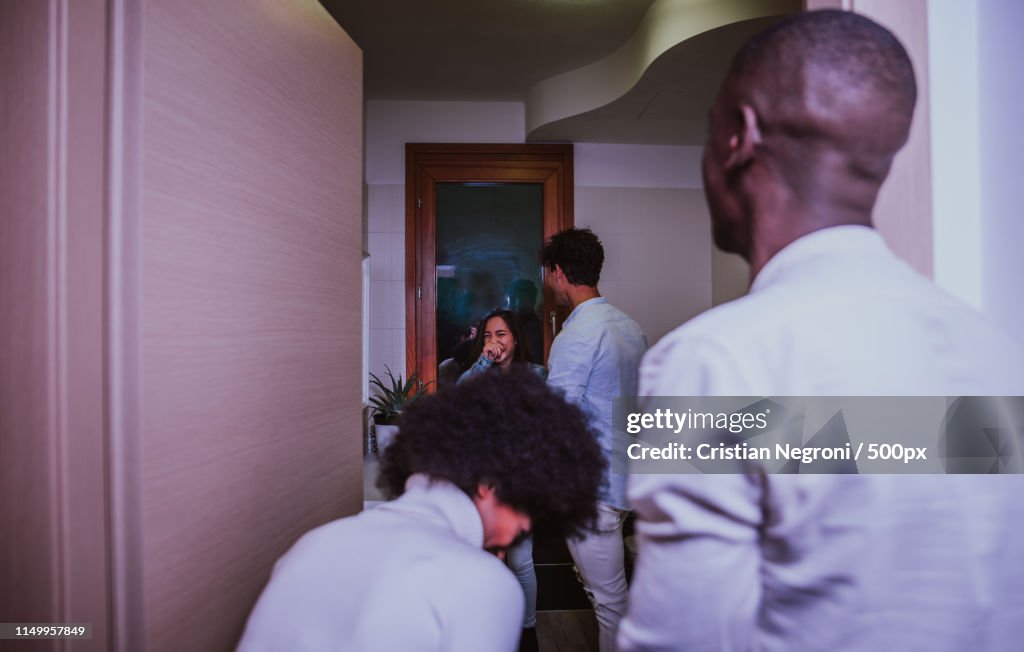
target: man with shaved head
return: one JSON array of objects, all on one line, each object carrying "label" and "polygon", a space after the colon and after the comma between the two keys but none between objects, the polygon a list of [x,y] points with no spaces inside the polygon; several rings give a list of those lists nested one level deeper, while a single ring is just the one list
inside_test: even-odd
[{"label": "man with shaved head", "polygon": [[898,39],[879,25],[848,12],[824,11],[786,22],[752,39],[738,54],[710,116],[712,135],[706,147],[703,169],[706,191],[714,222],[714,240],[721,249],[747,258],[755,278],[768,259],[794,240],[817,230],[838,225],[871,226],[871,209],[895,155],[908,138],[917,90],[910,61]]},{"label": "man with shaved head", "polygon": [[[848,12],[822,10],[789,18],[750,40],[735,57],[712,110],[702,170],[716,245],[749,261],[753,283],[747,296],[706,312],[667,335],[645,356],[640,372],[641,396],[1007,396],[1024,394],[1024,357],[1019,346],[895,257],[872,225],[872,209],[895,156],[908,138],[916,96],[913,66],[894,35],[867,18]],[[767,474],[753,464],[746,472],[727,475],[632,475],[628,499],[637,514],[638,556],[627,615],[620,625],[618,644],[624,650],[1021,650],[1018,616],[1024,613],[1024,476]]]}]

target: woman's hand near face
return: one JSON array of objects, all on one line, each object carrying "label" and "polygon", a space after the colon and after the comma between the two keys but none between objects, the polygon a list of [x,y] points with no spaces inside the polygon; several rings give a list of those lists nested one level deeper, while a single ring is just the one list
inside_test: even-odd
[{"label": "woman's hand near face", "polygon": [[493,362],[499,363],[504,361],[504,358],[507,354],[507,350],[497,339],[484,343],[482,354]]},{"label": "woman's hand near face", "polygon": [[495,364],[501,366],[505,365],[511,361],[513,349],[511,346],[508,346],[504,343],[499,341],[497,344],[500,346],[500,353],[494,360]]}]

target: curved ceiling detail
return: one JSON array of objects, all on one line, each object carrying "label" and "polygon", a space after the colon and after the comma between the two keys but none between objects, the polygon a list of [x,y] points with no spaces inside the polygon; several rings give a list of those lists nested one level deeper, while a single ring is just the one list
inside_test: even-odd
[{"label": "curved ceiling detail", "polygon": [[[803,0],[655,0],[631,38],[611,55],[594,63],[547,79],[530,88],[526,101],[526,132],[529,141],[547,140],[679,144],[699,144],[703,140],[705,112],[735,50],[749,36],[782,16],[802,11]],[[682,100],[681,114],[667,115],[667,111]],[[694,106],[699,112],[698,125],[685,123],[694,121]]]}]

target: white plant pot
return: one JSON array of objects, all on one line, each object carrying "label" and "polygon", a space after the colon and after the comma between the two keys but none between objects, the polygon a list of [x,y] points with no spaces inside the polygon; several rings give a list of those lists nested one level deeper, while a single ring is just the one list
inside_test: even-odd
[{"label": "white plant pot", "polygon": [[399,429],[397,425],[386,425],[374,424],[374,428],[377,448],[377,455],[380,457],[393,440]]}]

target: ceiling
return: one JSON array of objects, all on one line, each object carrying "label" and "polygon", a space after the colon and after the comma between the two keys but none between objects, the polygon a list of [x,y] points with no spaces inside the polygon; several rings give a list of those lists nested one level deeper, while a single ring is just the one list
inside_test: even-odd
[{"label": "ceiling", "polygon": [[[527,103],[527,140],[659,144],[701,144],[705,135],[706,113],[733,54],[748,36],[776,20],[768,15],[798,11],[802,1],[773,0],[319,0],[364,52],[364,96],[369,100],[521,101]],[[666,21],[670,18],[684,28],[673,38],[666,41]],[[607,89],[580,87],[595,80],[610,79]],[[636,72],[622,72],[625,50],[632,50],[630,65]],[[560,92],[564,98],[556,111],[549,108]],[[707,23],[716,28],[694,32]],[[647,57],[638,68],[641,51]]]},{"label": "ceiling", "polygon": [[364,92],[366,99],[421,100],[523,100],[528,89],[542,80],[593,62],[615,50],[631,36],[653,0],[320,0],[324,6],[364,52]]},{"label": "ceiling", "polygon": [[631,89],[614,101],[589,111],[543,125],[530,132],[530,140],[549,141],[703,145],[707,132],[707,115],[734,54],[746,39],[779,19],[759,18],[731,24],[697,35],[669,49],[655,60]]}]

